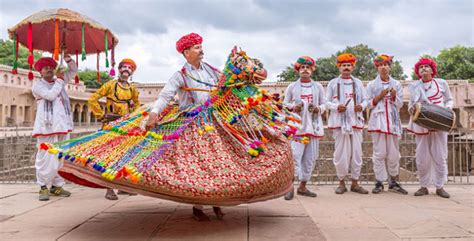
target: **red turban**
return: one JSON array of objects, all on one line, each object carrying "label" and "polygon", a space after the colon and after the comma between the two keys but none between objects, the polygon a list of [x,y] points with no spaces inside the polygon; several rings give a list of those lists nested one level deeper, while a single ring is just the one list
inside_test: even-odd
[{"label": "red turban", "polygon": [[57,66],[57,63],[53,58],[49,57],[42,57],[35,63],[34,67],[36,71],[41,72],[42,69],[47,66],[52,67],[54,70]]},{"label": "red turban", "polygon": [[180,38],[176,43],[176,48],[178,52],[183,53],[184,51],[184,50],[197,44],[201,44],[203,40],[201,36],[195,33],[190,33]]},{"label": "red turban", "polygon": [[127,58],[123,59],[119,64],[118,69],[120,69],[124,64],[128,64],[132,66],[132,70],[134,73],[137,67],[136,63],[131,59]]},{"label": "red turban", "polygon": [[420,79],[421,77],[421,75],[419,73],[419,67],[422,65],[429,65],[431,68],[433,72],[432,77],[436,76],[437,72],[436,62],[434,60],[427,58],[422,58],[415,64],[414,71],[415,69],[415,73]]},{"label": "red turban", "polygon": [[297,62],[294,65],[294,69],[298,72],[301,66],[301,65],[305,64],[310,66],[313,72],[316,66],[316,63],[314,59],[308,56],[303,56],[299,58],[298,58]]},{"label": "red turban", "polygon": [[355,65],[357,60],[355,56],[352,54],[348,53],[344,53],[340,55],[336,58],[336,66],[339,67],[344,63],[351,63],[349,64]]},{"label": "red turban", "polygon": [[388,56],[390,55],[381,54],[383,55],[379,55],[375,57],[374,61],[374,65],[377,67],[382,64],[385,63],[389,64],[390,65],[391,65],[393,58],[393,56]]}]

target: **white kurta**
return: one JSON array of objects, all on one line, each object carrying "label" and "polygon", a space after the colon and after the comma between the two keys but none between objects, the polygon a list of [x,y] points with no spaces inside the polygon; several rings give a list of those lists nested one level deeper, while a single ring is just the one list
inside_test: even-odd
[{"label": "white kurta", "polygon": [[[33,132],[33,136],[37,136],[37,144],[46,143],[52,143],[67,140],[69,136],[68,132],[72,131],[73,122],[70,110],[70,103],[64,86],[77,74],[77,65],[72,59],[68,64],[69,70],[64,75],[64,80],[58,79],[51,83],[43,79],[36,81],[33,85],[32,92],[37,102],[37,112]],[[63,163],[58,160],[57,155],[50,154],[46,151],[38,149],[35,162],[37,183],[42,186],[51,185],[60,187],[64,185],[64,180],[58,175],[58,171],[62,166]]]},{"label": "white kurta", "polygon": [[[401,125],[399,113],[400,108],[403,106],[402,93],[402,87],[400,82],[390,77],[389,81],[385,82],[380,79],[380,75],[374,80],[367,85],[367,92],[369,99],[368,105],[371,110],[371,112],[368,123],[368,131],[371,132],[373,147],[373,168],[375,175],[376,181],[386,181],[388,178],[386,165],[388,168],[388,174],[393,177],[399,175],[399,162],[400,158],[399,145],[399,138],[401,134]],[[374,99],[380,94],[383,89],[395,88],[397,95],[393,101],[393,99],[390,92],[374,106]]]},{"label": "white kurta", "polygon": [[[351,177],[355,180],[359,180],[362,162],[362,131],[364,127],[364,121],[363,112],[355,112],[354,105],[361,105],[364,110],[367,106],[368,102],[366,93],[362,81],[354,77],[350,79],[343,79],[339,77],[329,81],[327,92],[327,99],[326,104],[330,112],[328,123],[328,127],[333,130],[333,137],[335,140],[335,149],[333,157],[333,161],[338,176],[341,181],[348,175],[349,167],[351,167]],[[337,106],[340,104],[346,104],[348,99],[352,100],[348,103],[346,112],[342,113],[337,112]],[[354,89],[356,99],[354,104]]]},{"label": "white kurta", "polygon": [[[179,105],[183,107],[194,103],[199,104],[204,103],[209,97],[209,92],[199,91],[192,91],[182,90],[186,87],[191,88],[210,89],[212,88],[204,84],[200,83],[185,75],[181,71],[177,71],[167,82],[152,107],[151,112],[159,114],[163,111],[177,93],[179,100]],[[206,63],[201,63],[198,70],[188,63],[183,66],[183,70],[194,78],[206,83],[214,85],[218,85],[219,71]]]},{"label": "white kurta", "polygon": [[[301,126],[298,130],[297,135],[303,136],[307,136],[310,138],[310,142],[305,145],[301,143],[292,141],[291,144],[293,157],[295,164],[295,172],[300,181],[309,181],[311,177],[316,161],[319,157],[319,138],[323,137],[324,133],[324,129],[321,114],[326,110],[325,102],[324,89],[321,84],[314,81],[307,83],[302,83],[299,79],[297,81],[289,85],[285,93],[284,105],[290,108],[294,107],[296,102],[302,101],[303,107],[301,112],[302,122]],[[313,104],[314,107],[317,107],[321,110],[316,114],[308,111],[309,104]]]},{"label": "white kurta", "polygon": [[[429,130],[418,125],[412,122],[412,116],[407,130],[415,134],[416,141],[417,145],[416,150],[416,157],[417,171],[421,187],[427,187],[434,184],[438,188],[443,187],[447,180],[448,171],[447,162],[448,153],[447,142],[447,132]],[[411,108],[418,102],[432,103],[447,108],[452,108],[454,103],[449,87],[446,81],[442,79],[434,79],[425,83],[420,80],[413,83],[410,87],[410,97],[409,108]]]},{"label": "white kurta", "polygon": [[37,109],[33,132],[32,131],[33,136],[45,136],[57,134],[66,134],[72,130],[73,126],[73,122],[71,112],[71,108],[69,100],[65,87],[71,79],[73,79],[77,72],[77,65],[72,59],[68,64],[68,71],[64,75],[64,80],[55,78],[55,81],[50,83],[43,79],[34,82],[32,89],[32,93],[35,98],[37,105]]}]

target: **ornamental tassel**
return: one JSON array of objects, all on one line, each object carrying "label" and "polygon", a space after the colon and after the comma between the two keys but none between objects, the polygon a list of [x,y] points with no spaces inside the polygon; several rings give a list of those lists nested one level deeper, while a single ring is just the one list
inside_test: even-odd
[{"label": "ornamental tassel", "polygon": [[112,41],[111,58],[111,67],[112,65],[109,75],[113,77],[114,77],[116,73],[115,72],[114,68],[115,64],[114,52],[115,46],[115,42],[114,44],[115,40],[113,36],[112,37]]},{"label": "ornamental tassel", "polygon": [[34,64],[33,45],[33,33],[31,21],[28,26],[27,38],[27,42],[29,51],[28,61],[27,61],[30,66],[30,70],[28,75],[28,79],[31,80],[33,80],[34,76],[32,72],[33,64]]},{"label": "ornamental tassel", "polygon": [[109,67],[108,52],[108,32],[106,29],[104,32],[104,41],[105,57],[105,65],[107,69]]},{"label": "ornamental tassel", "polygon": [[18,69],[18,51],[19,43],[17,34],[15,32],[14,36],[13,51],[15,57],[12,70],[12,74],[18,74],[17,67]]},{"label": "ornamental tassel", "polygon": [[86,56],[85,43],[85,23],[82,23],[82,28],[81,37],[82,41],[81,39],[81,44],[82,58],[81,56],[82,61],[86,60]]},{"label": "ornamental tassel", "polygon": [[[78,74],[76,72],[75,79],[75,84],[79,84],[80,79],[79,78]],[[77,67],[79,67],[78,60],[78,50],[76,50],[76,63]]]},{"label": "ornamental tassel", "polygon": [[101,52],[97,51],[97,60],[96,64],[97,76],[97,82],[100,83],[101,83],[100,74],[99,64],[100,58],[100,53]]},{"label": "ornamental tassel", "polygon": [[57,18],[55,21],[54,38],[54,44],[53,59],[57,61],[58,61],[59,57],[59,29],[58,24],[59,26],[59,21]]}]

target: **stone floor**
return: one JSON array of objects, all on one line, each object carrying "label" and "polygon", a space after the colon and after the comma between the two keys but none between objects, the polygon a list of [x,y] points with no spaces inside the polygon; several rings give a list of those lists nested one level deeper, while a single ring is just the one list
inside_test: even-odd
[{"label": "stone floor", "polygon": [[[411,195],[405,196],[387,192],[377,195],[363,195],[352,193],[341,195],[334,195],[334,186],[327,185],[309,188],[317,191],[318,198],[297,197],[291,201],[285,201],[281,198],[265,202],[225,208],[225,219],[220,221],[211,216],[211,222],[197,222],[192,219],[190,206],[173,202],[141,196],[119,196],[119,201],[110,201],[103,198],[104,190],[87,188],[71,185],[66,186],[74,194],[68,198],[60,198],[54,197],[48,202],[37,201],[37,187],[32,184],[0,184],[0,240],[185,240],[349,240],[422,240],[474,240],[474,185],[449,185],[446,189],[453,197],[449,199],[443,199],[433,194],[421,197],[414,197],[417,186],[406,186]],[[206,208],[207,213],[212,214],[211,208]]]}]

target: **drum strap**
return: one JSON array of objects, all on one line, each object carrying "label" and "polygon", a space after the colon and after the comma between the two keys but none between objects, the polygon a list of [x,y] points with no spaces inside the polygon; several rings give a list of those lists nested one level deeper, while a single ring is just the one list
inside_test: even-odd
[{"label": "drum strap", "polygon": [[355,109],[356,104],[357,106],[356,100],[356,96],[355,85],[355,81],[353,81],[352,84],[353,96],[354,106],[354,111]]}]

